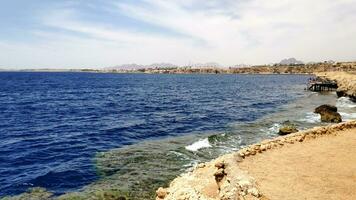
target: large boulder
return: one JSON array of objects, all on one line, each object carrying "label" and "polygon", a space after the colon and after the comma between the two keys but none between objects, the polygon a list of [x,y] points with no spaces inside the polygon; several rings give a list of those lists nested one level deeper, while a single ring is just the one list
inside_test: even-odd
[{"label": "large boulder", "polygon": [[283,123],[281,128],[279,129],[279,133],[277,134],[282,135],[286,135],[292,133],[298,132],[298,130],[294,124],[289,121],[287,121]]},{"label": "large boulder", "polygon": [[331,105],[325,104],[320,106],[316,108],[315,107],[314,113],[318,113],[319,114],[325,112],[337,112],[337,107]]},{"label": "large boulder", "polygon": [[341,115],[337,112],[337,107],[330,105],[324,104],[326,105],[322,105],[316,108],[315,107],[314,113],[316,113],[320,114],[322,123],[323,122],[327,122],[338,123],[342,121]]}]

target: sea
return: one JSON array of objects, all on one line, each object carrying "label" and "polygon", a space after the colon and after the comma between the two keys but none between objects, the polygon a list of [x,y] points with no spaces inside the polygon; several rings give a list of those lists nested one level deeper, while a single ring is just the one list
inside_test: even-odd
[{"label": "sea", "polygon": [[176,176],[187,171],[199,163],[207,161],[245,146],[278,135],[278,130],[284,122],[289,121],[295,124],[299,130],[321,125],[319,115],[313,113],[314,108],[325,103],[336,105],[345,122],[356,118],[356,104],[344,97],[337,99],[334,92],[316,93],[305,90],[310,75],[247,75],[225,74],[129,74],[61,72],[0,72],[0,196],[15,195],[22,193],[33,187],[42,187],[57,195],[73,192],[84,192],[102,187],[113,187],[132,192],[144,199],[153,193],[158,186],[165,186]]}]

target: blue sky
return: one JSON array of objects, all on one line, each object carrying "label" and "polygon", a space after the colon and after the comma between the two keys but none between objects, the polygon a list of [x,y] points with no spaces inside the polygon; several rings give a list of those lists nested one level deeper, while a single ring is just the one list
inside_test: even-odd
[{"label": "blue sky", "polygon": [[49,0],[3,0],[0,7],[0,68],[60,68],[105,67],[127,63],[150,64],[156,62],[168,62],[180,65],[195,63],[216,62],[226,66],[243,63],[258,64],[277,62],[284,58],[293,57],[306,61],[320,61],[332,59],[339,61],[356,60],[356,0],[256,0],[119,0],[63,0],[59,1]]}]

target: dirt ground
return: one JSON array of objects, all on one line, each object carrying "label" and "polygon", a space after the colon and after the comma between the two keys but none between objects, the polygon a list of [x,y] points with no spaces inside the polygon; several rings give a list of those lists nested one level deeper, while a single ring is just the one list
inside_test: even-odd
[{"label": "dirt ground", "polygon": [[306,199],[311,200],[326,200],[330,199],[335,200],[356,200],[356,128],[341,132],[336,135],[328,135],[312,140],[285,146],[279,149],[273,149],[264,153],[249,157],[239,164],[240,169],[248,171],[249,174],[256,179],[259,190],[263,194],[269,199],[274,200],[291,200],[295,199],[302,200]]}]

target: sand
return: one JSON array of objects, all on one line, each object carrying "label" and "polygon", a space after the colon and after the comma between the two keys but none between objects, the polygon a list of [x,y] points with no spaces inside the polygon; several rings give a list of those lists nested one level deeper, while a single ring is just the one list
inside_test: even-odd
[{"label": "sand", "polygon": [[280,149],[274,149],[270,151],[247,158],[240,164],[240,168],[247,171],[250,175],[256,179],[260,192],[265,195],[268,199],[278,200],[293,199],[308,199],[323,200],[327,199],[344,200],[352,200],[356,199],[356,129],[350,129],[352,130],[338,131],[338,136],[330,135],[301,143],[296,143]]},{"label": "sand", "polygon": [[209,162],[200,164],[190,172],[183,174],[171,182],[169,188],[158,188],[157,193],[157,200],[177,200],[181,199],[190,200],[240,200],[265,199],[279,200],[308,199],[312,200],[337,199],[347,200],[356,199],[356,120],[322,127],[317,127],[264,141],[251,145],[231,154],[227,154]]}]

